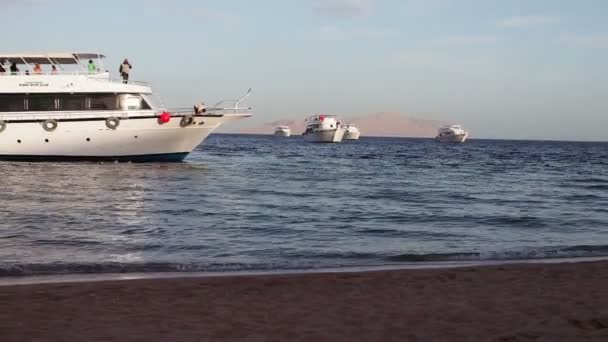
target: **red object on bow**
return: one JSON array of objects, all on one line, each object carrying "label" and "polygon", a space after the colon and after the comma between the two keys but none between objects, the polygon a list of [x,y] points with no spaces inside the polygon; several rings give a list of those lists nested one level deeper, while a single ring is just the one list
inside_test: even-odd
[{"label": "red object on bow", "polygon": [[324,121],[325,117],[325,115],[320,115],[319,118],[320,121]]},{"label": "red object on bow", "polygon": [[171,118],[171,114],[168,112],[164,112],[159,116],[159,120],[161,124],[162,124],[170,122]]}]

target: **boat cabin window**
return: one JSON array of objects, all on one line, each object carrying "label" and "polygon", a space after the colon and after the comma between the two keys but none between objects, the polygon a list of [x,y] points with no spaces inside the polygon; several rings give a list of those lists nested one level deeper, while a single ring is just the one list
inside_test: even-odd
[{"label": "boat cabin window", "polygon": [[95,110],[151,110],[151,107],[143,96],[139,94],[77,94],[24,94],[0,95],[0,112],[44,111],[72,111]]},{"label": "boat cabin window", "polygon": [[127,94],[125,95],[121,95],[121,109],[126,110],[148,110],[152,108],[148,104],[142,97],[138,95]]},{"label": "boat cabin window", "polygon": [[116,110],[120,109],[118,98],[118,96],[113,94],[89,94],[90,103],[89,108],[92,110]]},{"label": "boat cabin window", "polygon": [[24,111],[26,107],[26,95],[0,95],[0,112],[13,112]]},{"label": "boat cabin window", "polygon": [[56,111],[57,109],[56,97],[48,95],[29,95],[27,98],[27,110],[32,111]]},{"label": "boat cabin window", "polygon": [[60,110],[67,111],[71,111],[86,110],[87,96],[83,94],[75,94],[71,95],[61,95],[59,98],[59,102]]}]

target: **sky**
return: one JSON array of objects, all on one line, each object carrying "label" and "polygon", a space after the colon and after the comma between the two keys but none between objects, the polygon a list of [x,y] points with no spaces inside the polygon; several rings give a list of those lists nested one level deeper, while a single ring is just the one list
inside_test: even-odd
[{"label": "sky", "polygon": [[608,140],[608,5],[606,0],[254,0],[125,0],[84,1],[62,0],[0,0],[3,12],[0,28],[3,33],[2,53],[28,52],[99,51],[108,56],[106,63],[111,72],[117,73],[120,61],[127,56],[134,66],[132,79],[149,81],[168,105],[188,107],[197,102],[214,103],[224,98],[236,98],[253,88],[248,104],[254,107],[255,116],[241,124],[250,125],[286,118],[303,118],[314,113],[328,113],[354,117],[380,112],[399,112],[411,117],[464,124],[476,138],[525,139]]}]

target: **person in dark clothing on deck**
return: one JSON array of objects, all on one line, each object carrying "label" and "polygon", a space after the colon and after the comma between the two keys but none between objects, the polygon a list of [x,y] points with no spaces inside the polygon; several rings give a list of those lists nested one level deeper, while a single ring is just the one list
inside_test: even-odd
[{"label": "person in dark clothing on deck", "polygon": [[128,83],[130,70],[132,69],[132,65],[129,63],[128,59],[125,59],[121,65],[119,69],[119,73],[120,73],[123,79],[123,83]]},{"label": "person in dark clothing on deck", "polygon": [[16,75],[19,71],[19,70],[16,63],[13,62],[10,68],[11,73],[12,75]]}]

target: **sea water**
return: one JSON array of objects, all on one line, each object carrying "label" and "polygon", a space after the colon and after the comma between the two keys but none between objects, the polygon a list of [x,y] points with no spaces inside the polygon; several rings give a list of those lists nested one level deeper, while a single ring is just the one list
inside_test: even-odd
[{"label": "sea water", "polygon": [[181,164],[81,163],[26,163],[0,162],[0,276],[81,273],[279,270],[452,261],[544,259],[550,258],[608,256],[608,143],[474,140],[459,145],[441,144],[429,139],[369,138],[337,144],[310,144],[297,136],[289,138],[239,135],[213,135]]}]

